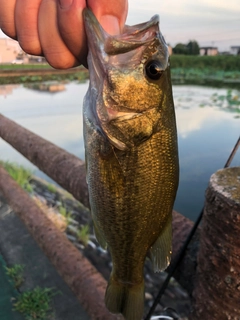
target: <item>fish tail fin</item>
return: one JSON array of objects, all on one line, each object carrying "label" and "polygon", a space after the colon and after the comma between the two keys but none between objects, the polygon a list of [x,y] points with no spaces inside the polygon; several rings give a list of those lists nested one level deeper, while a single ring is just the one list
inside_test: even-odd
[{"label": "fish tail fin", "polygon": [[111,277],[106,291],[105,298],[105,303],[108,310],[113,313],[120,313],[124,316],[126,320],[141,320],[143,315],[144,307],[144,279],[141,284],[135,285],[125,284],[118,282]]}]

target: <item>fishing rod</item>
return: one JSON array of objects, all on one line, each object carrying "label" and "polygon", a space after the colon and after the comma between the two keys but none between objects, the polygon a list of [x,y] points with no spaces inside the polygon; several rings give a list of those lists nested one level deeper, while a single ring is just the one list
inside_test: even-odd
[{"label": "fishing rod", "polygon": [[[201,221],[203,215],[204,209],[204,207],[203,207],[194,225],[182,247],[176,260],[174,261],[172,266],[160,289],[158,294],[146,317],[145,316],[145,320],[150,320],[153,313],[156,307],[160,301],[162,296],[164,293],[166,289],[171,278],[176,270],[178,266],[181,262],[185,254],[186,250],[196,231]],[[224,168],[225,168],[229,167],[232,161],[232,160],[236,153],[238,148],[240,145],[240,135],[235,145],[224,166]]]}]

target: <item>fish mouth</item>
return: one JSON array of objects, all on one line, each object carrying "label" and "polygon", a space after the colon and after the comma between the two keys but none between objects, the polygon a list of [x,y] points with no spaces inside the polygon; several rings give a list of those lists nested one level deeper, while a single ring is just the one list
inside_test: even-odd
[{"label": "fish mouth", "polygon": [[[90,9],[86,8],[83,11],[83,15],[84,19],[86,32],[88,37],[92,42],[95,48],[100,48],[101,54],[113,55],[125,53],[133,50],[141,46],[146,45],[151,42],[156,35],[156,30],[151,30],[151,27],[154,27],[159,24],[159,16],[155,15],[147,22],[132,26],[125,26],[122,33],[118,35],[113,36],[107,33],[102,27]],[[88,44],[91,46],[91,43]]]}]

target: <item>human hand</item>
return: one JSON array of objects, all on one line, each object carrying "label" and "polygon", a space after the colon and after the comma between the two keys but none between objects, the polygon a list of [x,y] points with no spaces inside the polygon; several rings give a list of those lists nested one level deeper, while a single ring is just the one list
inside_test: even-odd
[{"label": "human hand", "polygon": [[85,7],[89,7],[93,12],[103,27],[109,34],[118,34],[124,26],[127,14],[128,4],[128,0],[0,0],[0,27],[5,34],[12,38],[17,40],[24,51],[29,54],[34,55],[43,55],[52,67],[62,69],[68,68],[82,64],[86,66],[87,48],[86,36],[83,22],[82,11]]}]

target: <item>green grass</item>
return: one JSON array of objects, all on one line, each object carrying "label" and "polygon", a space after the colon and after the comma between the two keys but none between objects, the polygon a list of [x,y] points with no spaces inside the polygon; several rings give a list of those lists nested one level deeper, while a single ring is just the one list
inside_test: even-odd
[{"label": "green grass", "polygon": [[190,84],[203,85],[220,87],[239,88],[240,82],[240,71],[226,71],[205,69],[189,68],[176,68],[171,70],[171,76],[173,84]]},{"label": "green grass", "polygon": [[56,193],[57,189],[55,185],[50,183],[48,183],[47,187],[48,191],[52,193]]},{"label": "green grass", "polygon": [[63,205],[62,205],[58,207],[59,213],[66,218],[67,224],[69,224],[71,219],[72,219],[72,213],[67,211],[66,207]]},{"label": "green grass", "polygon": [[0,161],[0,163],[14,180],[24,189],[28,192],[32,192],[32,187],[29,182],[31,178],[32,174],[32,172],[22,166],[15,163],[6,162]]},{"label": "green grass", "polygon": [[205,70],[226,71],[240,71],[240,56],[229,56],[225,55],[209,56],[201,56],[179,55],[172,55],[170,58],[170,62],[172,70],[173,69],[177,68],[192,69],[190,68],[196,69]]},{"label": "green grass", "polygon": [[12,280],[14,284],[14,285],[17,289],[21,286],[24,281],[23,274],[24,266],[19,264],[16,264],[11,267],[6,267],[6,273]]},{"label": "green grass", "polygon": [[89,238],[89,226],[87,225],[85,225],[80,228],[82,229],[79,229],[77,235],[77,239],[81,242],[86,246],[88,244]]},{"label": "green grass", "polygon": [[36,287],[35,289],[23,292],[19,297],[14,305],[14,309],[19,312],[23,314],[26,320],[43,320],[52,319],[52,306],[51,308],[52,297],[57,294],[54,292],[52,288],[44,288]]},{"label": "green grass", "polygon": [[37,69],[53,69],[50,65],[46,63],[47,64],[19,64],[21,65],[13,64],[0,64],[0,70],[14,70]]},{"label": "green grass", "polygon": [[178,55],[172,55],[170,59],[171,71],[171,75],[173,84],[189,84],[212,85],[222,87],[230,87],[234,88],[239,87],[240,79],[240,56],[200,56]]},{"label": "green grass", "polygon": [[87,73],[77,71],[79,72],[68,74],[59,74],[41,75],[37,75],[31,76],[25,75],[13,77],[0,77],[0,85],[26,83],[30,83],[48,81],[59,81],[63,80],[72,81],[77,81],[82,82],[86,80],[88,78]]},{"label": "green grass", "polygon": [[[73,74],[72,71],[69,74],[67,69],[65,73],[45,74],[43,70],[52,70],[57,71],[48,64],[25,64],[21,65],[7,64],[0,64],[0,85],[7,84],[30,83],[40,82],[47,81],[59,81],[64,80],[73,81],[77,81],[81,82],[86,80],[88,77],[88,72],[82,67],[75,68]],[[36,69],[36,75],[28,75],[26,71],[32,71]],[[13,72],[12,76],[5,75],[6,71],[11,73]],[[22,75],[14,75],[14,71],[18,71]],[[39,73],[39,69],[43,71]]]}]

